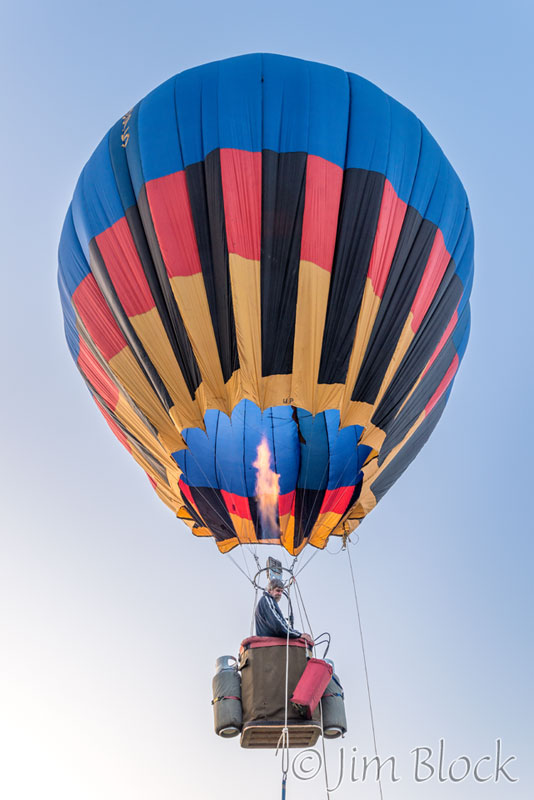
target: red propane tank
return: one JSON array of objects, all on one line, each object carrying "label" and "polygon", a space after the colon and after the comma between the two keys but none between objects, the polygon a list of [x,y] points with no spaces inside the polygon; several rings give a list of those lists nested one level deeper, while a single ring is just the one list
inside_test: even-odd
[{"label": "red propane tank", "polygon": [[322,659],[310,658],[291,698],[291,703],[298,711],[303,716],[310,719],[331,679],[333,671],[332,666]]}]

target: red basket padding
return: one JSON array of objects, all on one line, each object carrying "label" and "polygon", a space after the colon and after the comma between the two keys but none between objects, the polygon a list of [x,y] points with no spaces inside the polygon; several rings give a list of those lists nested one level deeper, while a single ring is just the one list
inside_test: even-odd
[{"label": "red basket padding", "polygon": [[291,702],[299,708],[308,719],[310,719],[331,679],[333,671],[332,666],[322,659],[310,658],[291,698]]},{"label": "red basket padding", "polygon": [[[241,642],[241,651],[248,649],[275,646],[286,646],[287,642],[287,638],[250,636]],[[289,646],[307,647],[306,641],[301,638],[296,639],[289,639]]]}]

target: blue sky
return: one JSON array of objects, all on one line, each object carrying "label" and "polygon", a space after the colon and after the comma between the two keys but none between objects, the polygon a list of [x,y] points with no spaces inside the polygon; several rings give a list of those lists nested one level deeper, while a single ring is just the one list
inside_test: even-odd
[{"label": "blue sky", "polygon": [[[397,755],[402,781],[383,788],[390,800],[421,798],[525,800],[532,792],[533,645],[531,468],[533,367],[532,154],[532,41],[534,13],[530,3],[514,1],[505,6],[478,2],[286,2],[256,3],[74,2],[22,2],[4,7],[0,57],[3,69],[3,256],[2,529],[0,544],[0,794],[8,800],[123,800],[169,800],[178,796],[229,798],[246,791],[262,800],[279,791],[280,766],[273,754],[241,751],[236,741],[222,742],[212,733],[210,684],[215,657],[235,650],[249,629],[252,599],[248,583],[210,541],[197,541],[156,498],[144,475],[112,437],[73,366],[64,340],[56,281],[57,242],[77,176],[99,140],[120,115],[164,79],[190,66],[244,52],[271,51],[329,63],[365,76],[414,111],[435,136],[462,179],[470,199],[476,240],[471,339],[448,406],[428,446],[360,529],[360,542],[353,547],[380,753]],[[322,553],[305,569],[301,584],[315,628],[333,633],[333,657],[346,686],[350,728],[344,747],[372,754],[362,663],[346,556]],[[436,747],[443,737],[450,757],[491,755],[498,737],[517,760],[510,769],[519,782],[413,783],[410,750],[418,746]],[[289,791],[294,798],[325,796],[320,778],[304,782],[292,777]],[[377,798],[377,785],[347,782],[332,797]],[[340,746],[331,742],[327,755],[336,764]]]}]

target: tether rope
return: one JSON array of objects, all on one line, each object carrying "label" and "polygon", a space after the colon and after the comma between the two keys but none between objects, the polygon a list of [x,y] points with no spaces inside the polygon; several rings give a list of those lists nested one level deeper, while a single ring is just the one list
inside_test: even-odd
[{"label": "tether rope", "polygon": [[322,747],[323,757],[323,763],[325,778],[325,784],[326,794],[327,800],[330,800],[330,795],[328,773],[327,766],[326,753],[324,731],[322,700],[319,703],[320,712],[321,730]]},{"label": "tether rope", "polygon": [[370,715],[375,757],[377,760],[378,779],[380,798],[383,800],[383,792],[380,774],[376,733],[373,708],[370,687],[368,669],[364,641],[363,630],[357,593],[356,584],[352,562],[349,547],[346,548],[348,558],[353,588],[361,645],[366,683]]},{"label": "tether rope", "polygon": [[[284,726],[277,745],[276,756],[280,748],[282,748],[282,788],[281,799],[285,800],[286,796],[287,775],[289,768],[289,740],[288,717],[288,704],[289,700],[288,696],[289,676],[289,636],[290,628],[287,622],[286,647],[285,682],[285,707]],[[290,600],[290,590],[291,580],[287,588],[288,604]]]}]

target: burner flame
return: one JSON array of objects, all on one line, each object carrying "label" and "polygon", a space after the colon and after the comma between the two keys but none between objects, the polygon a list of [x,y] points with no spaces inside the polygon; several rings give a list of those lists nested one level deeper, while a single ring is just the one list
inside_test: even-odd
[{"label": "burner flame", "polygon": [[279,534],[278,517],[278,498],[280,493],[279,484],[280,475],[274,472],[271,467],[272,457],[267,439],[264,435],[257,449],[256,459],[252,466],[257,470],[255,492],[261,523],[263,530],[273,533],[278,538]]}]

